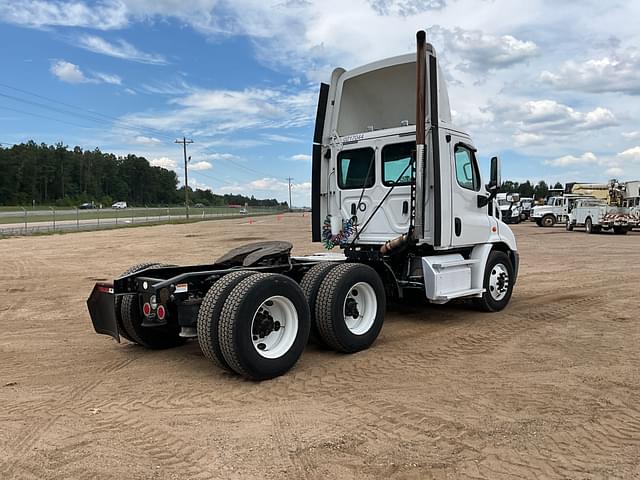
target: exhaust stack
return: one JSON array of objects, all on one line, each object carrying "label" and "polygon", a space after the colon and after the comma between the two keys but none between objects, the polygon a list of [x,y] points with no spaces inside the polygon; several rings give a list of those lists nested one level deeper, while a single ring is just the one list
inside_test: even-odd
[{"label": "exhaust stack", "polygon": [[424,235],[424,190],[425,168],[425,134],[426,126],[425,122],[426,84],[426,35],[425,31],[421,30],[416,33],[417,45],[416,72],[416,139],[415,184],[415,193],[411,201],[415,204],[413,210],[414,218],[411,219],[413,228],[411,233],[414,241],[421,240]]}]

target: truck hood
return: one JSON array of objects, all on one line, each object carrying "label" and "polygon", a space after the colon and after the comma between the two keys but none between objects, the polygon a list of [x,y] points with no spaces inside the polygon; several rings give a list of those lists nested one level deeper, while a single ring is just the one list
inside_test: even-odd
[{"label": "truck hood", "polygon": [[548,205],[541,205],[543,206],[539,206],[533,207],[532,212],[533,212],[533,216],[540,216],[547,213],[553,213],[553,207]]}]

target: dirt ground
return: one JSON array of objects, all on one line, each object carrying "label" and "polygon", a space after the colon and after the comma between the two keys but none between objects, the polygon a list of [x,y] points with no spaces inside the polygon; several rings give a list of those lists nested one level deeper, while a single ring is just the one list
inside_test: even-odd
[{"label": "dirt ground", "polygon": [[565,232],[563,227],[544,229],[528,224],[514,226],[521,254],[521,273],[509,308],[498,314],[481,314],[462,304],[436,307],[390,306],[383,331],[371,350],[345,356],[310,345],[289,375],[258,384],[218,370],[201,353],[196,341],[169,351],[150,351],[94,333],[84,304],[95,280],[111,279],[129,266],[147,259],[190,264],[211,261],[239,242],[267,239],[292,240],[298,255],[320,250],[320,245],[310,243],[309,216],[262,217],[251,225],[244,219],[0,240],[0,479],[108,478],[117,479],[296,479],[307,478],[402,479],[457,478],[640,478],[640,322],[640,233],[618,236]]}]

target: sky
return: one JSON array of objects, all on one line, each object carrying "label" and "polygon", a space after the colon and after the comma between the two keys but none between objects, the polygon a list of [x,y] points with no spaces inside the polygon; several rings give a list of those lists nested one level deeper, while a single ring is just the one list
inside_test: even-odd
[{"label": "sky", "polygon": [[640,1],[456,0],[191,0],[108,0],[102,1],[0,0],[0,143],[10,144],[33,140],[145,157],[153,164],[174,170],[182,180],[182,147],[173,141],[184,136],[195,141],[188,146],[190,186],[220,193],[238,193],[288,201],[288,177],[292,177],[293,206],[310,205],[311,145],[319,82],[327,82],[334,67],[352,68],[381,58],[415,52],[415,31],[425,28],[428,41],[434,45],[447,79],[454,123],[472,135],[484,167],[493,154],[502,158],[503,179],[556,182],[640,179],[640,53]]}]

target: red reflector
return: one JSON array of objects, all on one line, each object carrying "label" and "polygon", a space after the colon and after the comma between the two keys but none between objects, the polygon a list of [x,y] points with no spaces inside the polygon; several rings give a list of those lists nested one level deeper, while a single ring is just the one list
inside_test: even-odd
[{"label": "red reflector", "polygon": [[151,307],[149,303],[145,303],[143,306],[143,312],[145,316],[149,316],[151,312]]},{"label": "red reflector", "polygon": [[112,293],[112,289],[110,287],[102,286],[98,286],[97,288],[98,292],[105,293]]},{"label": "red reflector", "polygon": [[160,305],[157,309],[157,315],[160,320],[163,320],[165,316],[166,312],[164,306]]}]

